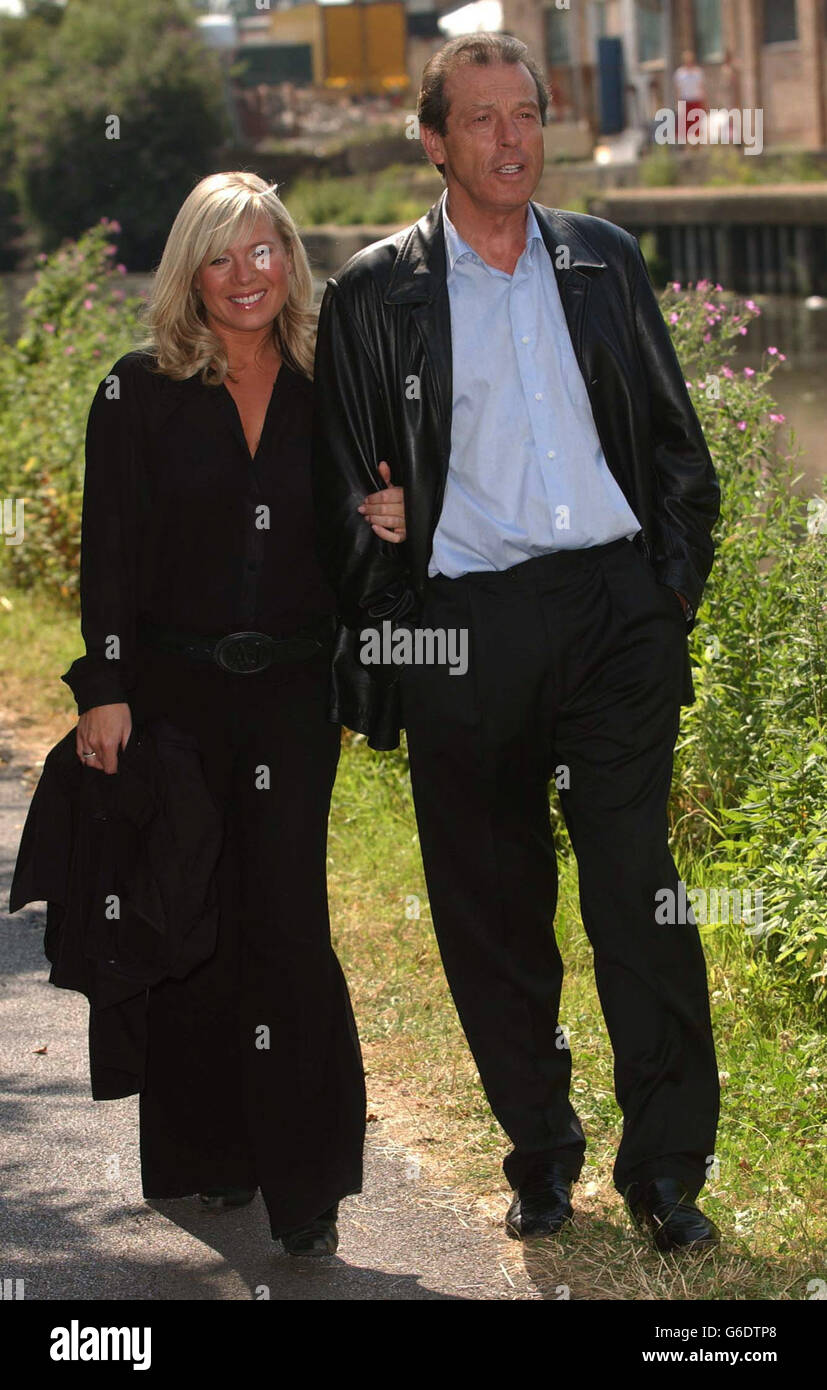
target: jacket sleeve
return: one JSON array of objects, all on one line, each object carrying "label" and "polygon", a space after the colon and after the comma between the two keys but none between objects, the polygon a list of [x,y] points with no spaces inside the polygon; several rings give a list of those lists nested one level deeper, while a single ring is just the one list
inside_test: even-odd
[{"label": "jacket sleeve", "polygon": [[414,596],[408,582],[407,543],[395,544],[379,539],[357,509],[366,495],[384,488],[377,464],[384,458],[395,469],[388,408],[374,360],[336,281],[331,278],[327,284],[320,311],[314,371],[315,401],[312,450],[312,484],[317,523],[319,559],[338,598],[340,618],[353,629],[368,624],[368,619],[400,619],[413,608]]},{"label": "jacket sleeve", "polygon": [[654,502],[655,532],[652,538],[652,562],[658,579],[683,594],[696,610],[712,564],[714,549],[711,533],[720,512],[720,490],[712,459],[685,383],[684,374],[650,280],[643,255],[635,241],[632,292],[637,340],[648,382],[653,438]]},{"label": "jacket sleeve", "polygon": [[137,555],[139,527],[137,473],[139,458],[138,412],[135,397],[135,367],[120,359],[98,386],[87,419],[81,534],[80,581],[81,630],[86,650],[61,678],[74,693],[79,715],[97,705],[126,701],[136,678],[136,653]]}]

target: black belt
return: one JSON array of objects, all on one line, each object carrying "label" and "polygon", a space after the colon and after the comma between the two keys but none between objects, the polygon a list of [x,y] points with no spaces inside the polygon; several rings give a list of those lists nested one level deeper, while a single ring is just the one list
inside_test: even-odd
[{"label": "black belt", "polygon": [[213,662],[226,670],[236,673],[256,673],[276,663],[306,660],[321,651],[326,639],[332,638],[336,618],[330,615],[283,638],[257,631],[241,631],[213,637],[140,621],[138,627],[139,640],[150,646],[183,655],[192,660]]}]

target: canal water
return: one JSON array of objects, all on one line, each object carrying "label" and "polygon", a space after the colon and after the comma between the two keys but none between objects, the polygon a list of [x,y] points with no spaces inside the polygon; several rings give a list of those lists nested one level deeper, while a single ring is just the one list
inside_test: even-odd
[{"label": "canal water", "polygon": [[780,427],[780,443],[786,446],[791,428],[795,434],[795,447],[801,449],[799,469],[804,475],[799,488],[817,487],[818,480],[827,476],[827,302],[821,309],[808,309],[801,299],[778,296],[755,296],[755,301],[762,310],[762,316],[752,322],[734,361],[758,369],[762,364],[762,356],[768,346],[776,346],[788,359],[777,367],[771,387],[781,411],[786,417],[786,424]]}]

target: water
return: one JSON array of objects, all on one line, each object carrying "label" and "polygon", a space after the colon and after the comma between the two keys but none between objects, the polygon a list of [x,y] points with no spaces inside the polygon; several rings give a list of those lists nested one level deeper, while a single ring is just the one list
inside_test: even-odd
[{"label": "water", "polygon": [[755,301],[762,310],[762,315],[750,324],[748,334],[734,360],[742,366],[761,367],[763,353],[768,346],[776,346],[788,359],[776,368],[772,384],[772,391],[787,422],[779,430],[779,443],[789,448],[789,430],[794,430],[796,447],[802,450],[798,468],[804,475],[799,486],[802,490],[813,489],[827,474],[827,451],[824,446],[827,429],[827,308],[809,311],[801,299],[782,296],[756,296]]}]

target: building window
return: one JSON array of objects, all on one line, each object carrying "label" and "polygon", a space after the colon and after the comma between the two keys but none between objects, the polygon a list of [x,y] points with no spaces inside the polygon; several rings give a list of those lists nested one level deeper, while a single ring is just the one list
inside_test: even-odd
[{"label": "building window", "polygon": [[636,14],[638,62],[664,60],[664,7],[663,0],[636,0]]},{"label": "building window", "polygon": [[695,37],[696,37],[696,55],[698,62],[703,63],[722,59],[721,9],[721,0],[693,0]]},{"label": "building window", "polygon": [[544,14],[545,18],[546,61],[549,66],[558,65],[569,65],[571,60],[570,37],[571,11],[564,9],[558,9],[553,3],[546,6]]},{"label": "building window", "polygon": [[765,44],[794,41],[798,39],[796,0],[764,0],[763,7],[764,40]]}]

